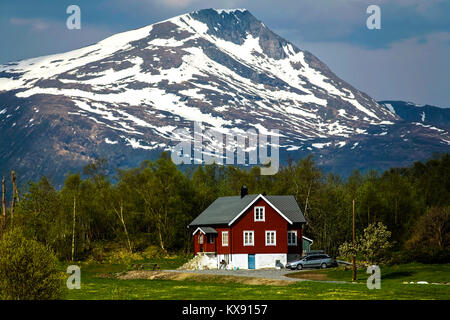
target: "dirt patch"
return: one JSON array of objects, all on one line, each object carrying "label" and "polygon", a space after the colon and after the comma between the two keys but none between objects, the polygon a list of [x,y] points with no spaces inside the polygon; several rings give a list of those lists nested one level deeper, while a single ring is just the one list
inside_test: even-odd
[{"label": "dirt patch", "polygon": [[98,273],[100,274],[96,274],[95,277],[100,278],[114,278],[115,276],[114,274],[102,273]]},{"label": "dirt patch", "polygon": [[260,285],[285,286],[293,283],[292,281],[286,280],[278,280],[255,277],[230,276],[203,274],[176,272],[154,271],[128,271],[130,272],[116,274],[115,278],[123,280],[139,279],[158,280],[175,280],[182,281],[186,280],[203,282],[228,283],[237,283],[251,285]]},{"label": "dirt patch", "polygon": [[322,273],[313,272],[309,273],[305,272],[301,272],[297,273],[286,275],[287,277],[300,279],[311,280],[320,280],[324,281],[329,280],[326,274]]}]

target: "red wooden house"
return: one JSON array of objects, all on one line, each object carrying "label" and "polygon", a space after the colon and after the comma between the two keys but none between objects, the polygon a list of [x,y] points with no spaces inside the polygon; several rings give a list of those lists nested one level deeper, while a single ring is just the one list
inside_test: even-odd
[{"label": "red wooden house", "polygon": [[279,264],[285,265],[290,260],[302,254],[302,227],[306,221],[294,197],[290,196],[267,196],[260,194],[247,195],[244,187],[240,196],[222,197],[217,199],[194,220],[188,225],[193,229],[194,245],[194,254],[204,252],[217,259],[217,266],[224,262],[231,268],[238,267],[242,269],[272,268]]}]

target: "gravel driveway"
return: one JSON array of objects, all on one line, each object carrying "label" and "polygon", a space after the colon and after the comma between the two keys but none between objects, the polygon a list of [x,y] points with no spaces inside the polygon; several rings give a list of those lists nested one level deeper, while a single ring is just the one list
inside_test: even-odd
[{"label": "gravel driveway", "polygon": [[276,280],[290,281],[294,282],[305,281],[317,281],[331,283],[350,283],[352,282],[343,281],[321,280],[303,279],[288,277],[284,275],[295,272],[301,272],[315,269],[306,269],[299,271],[297,270],[293,271],[286,269],[267,269],[251,270],[241,269],[237,270],[215,269],[209,270],[164,270],[168,272],[187,273],[201,274],[220,275],[227,276],[250,277],[263,278],[267,279]]},{"label": "gravel driveway", "polygon": [[294,272],[286,269],[276,270],[278,269],[253,270],[247,270],[243,269],[237,270],[213,269],[211,270],[166,270],[164,271],[173,272],[188,273],[205,274],[218,275],[229,276],[252,277],[262,278],[275,280],[294,281],[307,281],[309,280],[294,278],[286,277],[285,275]]}]

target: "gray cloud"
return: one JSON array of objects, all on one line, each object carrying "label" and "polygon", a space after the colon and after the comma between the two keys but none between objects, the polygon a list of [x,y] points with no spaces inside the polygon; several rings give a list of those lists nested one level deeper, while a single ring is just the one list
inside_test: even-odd
[{"label": "gray cloud", "polygon": [[35,31],[42,31],[46,30],[50,28],[50,23],[41,19],[36,19],[16,18],[10,18],[10,23],[15,26],[24,26],[30,28],[30,30]]},{"label": "gray cloud", "polygon": [[425,39],[414,38],[395,43],[391,47],[374,50],[358,47],[351,44],[339,42],[304,42],[299,45],[305,49],[311,51],[323,61],[339,76],[357,88],[367,93],[376,99],[381,100],[387,99],[412,101],[421,104],[429,104],[444,107],[450,107],[450,61],[449,57],[450,47],[450,33],[436,33],[428,35]]}]

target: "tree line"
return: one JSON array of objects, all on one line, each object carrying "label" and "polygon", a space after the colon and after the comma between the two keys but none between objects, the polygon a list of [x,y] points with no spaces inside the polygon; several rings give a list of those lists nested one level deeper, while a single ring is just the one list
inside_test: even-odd
[{"label": "tree line", "polygon": [[[2,195],[2,216],[1,227],[3,231],[13,226],[20,226],[26,235],[52,248],[61,260],[82,260],[89,256],[95,243],[116,242],[130,252],[142,251],[150,245],[158,247],[161,252],[192,252],[191,231],[186,226],[219,196],[239,195],[242,186],[246,185],[250,193],[264,193],[274,195],[294,195],[308,222],[304,228],[304,235],[314,239],[314,248],[324,250],[332,255],[337,255],[339,246],[352,239],[352,200],[356,200],[356,233],[361,234],[369,225],[381,222],[391,232],[392,251],[404,251],[422,248],[424,252],[435,250],[440,253],[449,251],[450,166],[450,154],[437,155],[425,162],[417,162],[406,168],[395,168],[382,172],[373,170],[365,173],[356,170],[345,179],[337,174],[323,172],[316,164],[312,156],[282,166],[277,174],[270,176],[261,175],[259,167],[246,168],[214,165],[177,167],[166,152],[155,161],[144,161],[138,167],[125,170],[117,169],[115,176],[108,175],[106,159],[98,159],[88,165],[79,173],[67,174],[63,187],[57,190],[45,176],[36,182],[30,182],[20,193],[14,183],[7,201],[3,190]],[[6,189],[4,181],[2,190]]]}]

